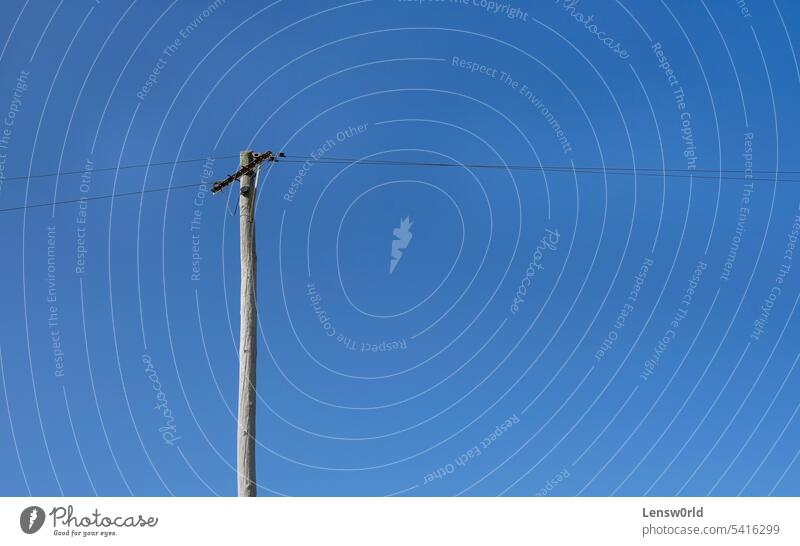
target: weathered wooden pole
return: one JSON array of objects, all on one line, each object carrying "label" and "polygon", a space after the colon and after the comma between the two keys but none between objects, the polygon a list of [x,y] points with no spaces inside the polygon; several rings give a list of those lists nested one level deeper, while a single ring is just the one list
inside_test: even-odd
[{"label": "weathered wooden pole", "polygon": [[246,167],[253,163],[254,155],[252,151],[240,152],[240,168],[244,169],[240,177],[240,194],[239,198],[240,220],[240,246],[241,268],[239,372],[239,385],[237,445],[238,496],[256,496],[255,436],[256,432],[256,362],[257,340],[256,334],[257,318],[256,295],[256,258],[254,212],[256,189],[254,182],[254,172]]}]

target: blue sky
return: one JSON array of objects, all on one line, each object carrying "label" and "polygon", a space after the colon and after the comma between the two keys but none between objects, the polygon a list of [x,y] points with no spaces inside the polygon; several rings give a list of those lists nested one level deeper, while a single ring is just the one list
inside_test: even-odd
[{"label": "blue sky", "polygon": [[[239,279],[236,191],[208,194],[209,184],[236,169],[240,149],[285,151],[288,159],[261,170],[256,213],[259,311],[257,475],[260,495],[796,495],[800,486],[797,315],[800,275],[794,246],[800,224],[798,163],[798,7],[792,2],[460,2],[452,1],[174,2],[3,1],[0,30],[0,210],[2,242],[0,360],[0,457],[3,495],[234,495]],[[459,164],[455,167],[305,163],[307,156]],[[392,272],[392,244],[404,218],[411,223]],[[639,169],[640,175],[579,172],[586,168]],[[478,168],[475,164],[558,167],[554,170]],[[176,161],[195,161],[119,170],[105,168]],[[31,175],[86,169],[94,172],[45,177]]]}]

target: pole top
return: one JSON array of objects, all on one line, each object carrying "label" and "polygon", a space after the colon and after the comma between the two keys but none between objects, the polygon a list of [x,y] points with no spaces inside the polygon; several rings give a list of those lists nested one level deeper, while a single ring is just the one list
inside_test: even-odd
[{"label": "pole top", "polygon": [[239,179],[244,173],[252,174],[255,168],[265,161],[274,162],[286,155],[281,151],[276,157],[271,150],[260,154],[248,150],[240,152],[240,166],[239,170],[220,181],[214,182],[211,189],[211,193],[216,193],[223,189],[234,181]]}]

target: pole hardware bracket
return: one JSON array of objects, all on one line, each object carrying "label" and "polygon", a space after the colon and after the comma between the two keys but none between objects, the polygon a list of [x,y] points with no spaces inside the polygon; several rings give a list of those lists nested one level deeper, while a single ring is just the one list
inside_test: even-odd
[{"label": "pole hardware bracket", "polygon": [[215,194],[217,193],[235,181],[239,180],[241,176],[247,174],[254,175],[257,167],[264,162],[277,162],[281,158],[285,157],[284,152],[279,152],[277,156],[271,151],[267,151],[259,154],[257,153],[253,154],[253,160],[232,174],[228,175],[225,179],[214,182],[211,188],[211,192]]}]

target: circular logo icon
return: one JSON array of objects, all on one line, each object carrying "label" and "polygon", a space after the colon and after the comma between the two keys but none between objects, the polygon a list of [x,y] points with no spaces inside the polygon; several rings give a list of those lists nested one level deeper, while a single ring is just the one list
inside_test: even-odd
[{"label": "circular logo icon", "polygon": [[33,534],[40,530],[45,521],[45,512],[41,507],[35,506],[30,506],[22,511],[20,518],[20,526],[22,531],[27,534]]}]

